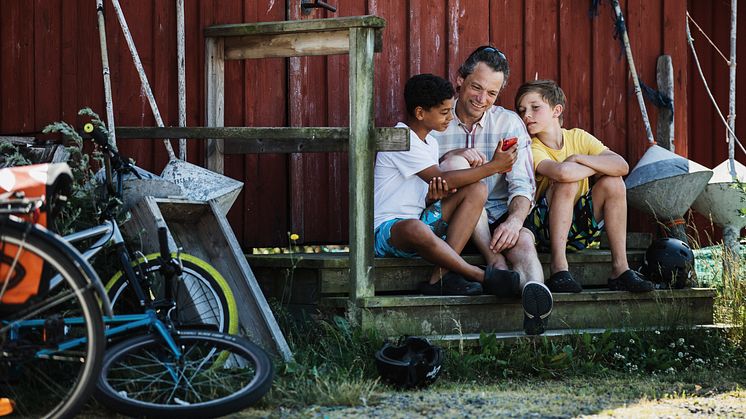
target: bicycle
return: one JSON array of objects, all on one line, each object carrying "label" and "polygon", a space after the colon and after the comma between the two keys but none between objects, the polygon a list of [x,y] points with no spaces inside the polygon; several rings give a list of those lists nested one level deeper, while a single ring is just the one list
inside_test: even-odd
[{"label": "bicycle", "polygon": [[[134,263],[136,269],[132,268],[117,226],[112,216],[106,224],[71,236],[73,240],[98,237],[97,244],[86,250],[83,257],[90,257],[98,251],[103,243],[113,240],[119,256],[127,282],[126,288],[134,295],[139,313],[104,317],[105,337],[109,338],[137,329],[148,331],[144,335],[125,338],[108,350],[96,383],[98,398],[107,405],[127,414],[184,417],[203,417],[224,415],[253,404],[269,390],[273,375],[273,367],[268,355],[259,347],[245,339],[214,331],[207,331],[202,323],[193,324],[173,313],[180,313],[178,285],[182,269],[180,258],[168,249],[166,228],[159,228],[159,257],[149,258],[147,263],[157,266],[158,288],[135,272],[144,271],[144,263]],[[30,350],[18,352],[15,359],[8,361],[8,365],[23,374],[23,368],[41,355],[57,358],[59,352],[86,345],[98,348],[104,341],[98,336],[80,336],[70,333],[84,320],[69,316],[70,312],[62,311],[35,320],[23,319],[11,322],[2,317],[2,341],[18,346],[18,342],[37,337],[38,344]],[[57,281],[50,285],[52,297],[63,282]],[[93,235],[101,231],[109,232],[109,238]],[[198,330],[182,330],[186,325]],[[121,302],[130,300],[119,296]],[[88,126],[91,135],[96,131]],[[106,159],[107,169],[112,167]]]},{"label": "bicycle", "polygon": [[[93,239],[93,244],[80,249],[86,259],[91,260],[107,245],[112,245],[120,268],[107,282],[105,287],[114,311],[118,313],[128,313],[139,312],[144,307],[145,295],[137,295],[130,285],[133,281],[139,281],[144,293],[154,295],[157,300],[162,300],[166,292],[172,292],[177,301],[178,310],[171,313],[175,322],[182,327],[196,325],[229,334],[236,334],[240,331],[237,304],[229,284],[217,270],[208,263],[194,256],[178,252],[170,255],[180,261],[182,272],[181,280],[177,282],[175,290],[165,290],[163,281],[161,260],[156,253],[145,255],[141,254],[133,261],[125,245],[123,236],[115,218],[116,203],[102,209],[101,224],[64,236],[65,241],[76,244]],[[106,134],[90,122],[83,126],[83,134],[94,141],[104,155],[104,172],[107,193],[121,201],[123,193],[123,180],[126,175],[140,176],[136,169],[115,149],[110,146]]]},{"label": "bicycle", "polygon": [[[0,394],[13,400],[15,413],[30,417],[71,417],[82,408],[94,389],[104,356],[104,329],[101,310],[111,315],[110,305],[96,273],[78,252],[58,236],[42,227],[24,221],[11,214],[27,214],[39,208],[41,200],[14,197],[0,200]],[[36,295],[9,303],[3,298],[30,280],[38,282]],[[77,317],[75,322],[63,323],[61,313]],[[77,341],[76,345],[56,345],[63,338],[69,341]],[[48,283],[54,279],[58,285],[49,291]]]}]

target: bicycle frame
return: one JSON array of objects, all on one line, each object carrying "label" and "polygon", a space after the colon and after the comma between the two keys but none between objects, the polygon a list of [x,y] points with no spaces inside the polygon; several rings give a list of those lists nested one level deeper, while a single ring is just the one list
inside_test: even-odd
[{"label": "bicycle frame", "polygon": [[[179,361],[183,355],[169,329],[158,317],[154,309],[148,309],[142,314],[103,316],[105,326],[120,324],[118,326],[112,327],[107,327],[104,333],[107,338],[127,331],[145,327],[149,329],[155,329]],[[39,358],[45,358],[54,357],[56,352],[68,350],[86,343],[88,338],[76,338],[58,342],[55,348],[48,348],[42,349],[36,352],[35,356]],[[10,327],[10,332],[9,336],[11,341],[20,338],[20,333],[22,328],[36,327],[45,327],[45,320],[41,319],[35,320],[23,320],[18,322],[14,322]],[[77,317],[71,318],[64,318],[62,323],[66,326],[71,326],[83,323],[83,318]],[[175,380],[178,379],[176,371],[170,371]]]}]

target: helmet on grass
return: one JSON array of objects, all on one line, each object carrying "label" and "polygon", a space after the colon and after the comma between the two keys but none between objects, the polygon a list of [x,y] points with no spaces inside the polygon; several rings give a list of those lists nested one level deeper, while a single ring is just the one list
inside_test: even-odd
[{"label": "helmet on grass", "polygon": [[672,238],[661,238],[656,240],[646,249],[645,259],[641,271],[647,278],[656,284],[656,288],[684,288],[691,285],[696,278],[696,273],[694,267],[694,256],[693,252],[688,244],[680,240]]},{"label": "helmet on grass", "polygon": [[436,381],[442,370],[442,364],[444,357],[444,352],[442,348],[430,344],[427,339],[415,337],[407,337],[398,346],[387,342],[375,355],[376,362],[379,373],[383,380],[401,387],[423,387],[431,384]]}]

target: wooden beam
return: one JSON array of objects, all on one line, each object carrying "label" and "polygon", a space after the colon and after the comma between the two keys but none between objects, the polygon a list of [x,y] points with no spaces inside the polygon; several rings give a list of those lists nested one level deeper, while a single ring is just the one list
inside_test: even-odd
[{"label": "wooden beam", "polygon": [[[116,127],[116,134],[118,139],[147,139],[176,138],[224,140],[223,154],[285,153],[306,152],[328,152],[347,151],[349,147],[349,128],[343,127],[316,128],[300,127]],[[403,151],[409,149],[409,130],[404,128],[387,128],[374,128],[375,151]]]},{"label": "wooden beam", "polygon": [[[674,135],[675,119],[673,109],[664,108],[658,108],[658,115],[656,135],[656,140],[659,146],[671,151],[675,151],[674,142]],[[674,71],[671,56],[667,55],[662,55],[658,57],[657,66],[657,82],[658,90],[670,98],[673,106],[674,98]]]},{"label": "wooden beam", "polygon": [[284,57],[345,54],[349,51],[349,30],[339,30],[324,32],[297,33],[278,35],[255,35],[225,38],[225,60],[251,59],[273,57]]},{"label": "wooden beam", "polygon": [[[224,124],[224,92],[225,85],[224,62],[224,39],[206,38],[205,56],[206,98],[205,102],[206,110],[206,122],[207,126],[220,127]],[[207,139],[207,148],[206,165],[208,169],[221,174],[224,172],[223,144],[223,139]]]},{"label": "wooden beam", "polygon": [[368,15],[362,16],[335,18],[300,20],[269,22],[247,23],[216,25],[205,28],[204,32],[205,38],[214,38],[231,37],[253,35],[281,35],[294,33],[319,32],[365,27],[366,28],[383,29],[387,23],[384,19],[377,16]]},{"label": "wooden beam", "polygon": [[373,172],[375,155],[373,138],[374,120],[374,101],[373,97],[374,85],[374,30],[369,28],[351,28],[350,33],[349,75],[350,131],[349,162],[349,206],[350,210],[349,231],[351,273],[352,284],[349,297],[349,313],[353,319],[361,319],[360,302],[374,295],[373,237],[371,229],[373,221]]}]

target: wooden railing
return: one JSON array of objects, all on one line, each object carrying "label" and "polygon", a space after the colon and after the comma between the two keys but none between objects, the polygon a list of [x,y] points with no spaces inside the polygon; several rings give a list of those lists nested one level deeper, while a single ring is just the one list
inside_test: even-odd
[{"label": "wooden railing", "polygon": [[[381,50],[382,31],[386,22],[377,15],[326,19],[220,25],[206,28],[206,127],[184,128],[117,128],[117,138],[207,138],[207,168],[223,174],[225,154],[319,152],[349,151],[349,216],[350,268],[353,284],[350,288],[350,307],[356,318],[360,300],[374,295],[373,276],[373,172],[375,151],[400,151],[409,149],[408,129],[394,128],[375,128],[374,123],[373,94],[374,68],[373,53]],[[350,111],[348,128],[306,127],[224,127],[224,93],[225,89],[224,62],[230,60],[336,54],[349,54],[349,95]]]}]

